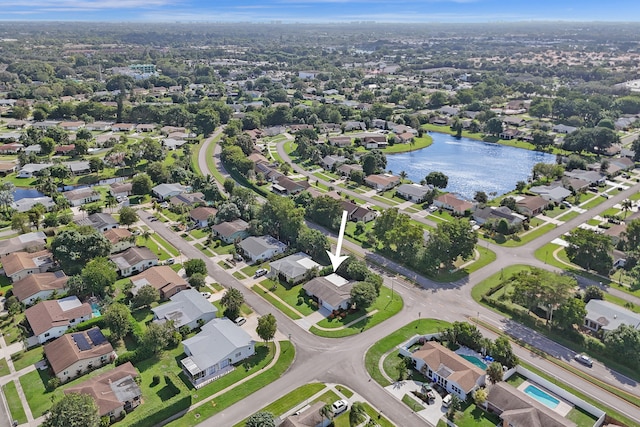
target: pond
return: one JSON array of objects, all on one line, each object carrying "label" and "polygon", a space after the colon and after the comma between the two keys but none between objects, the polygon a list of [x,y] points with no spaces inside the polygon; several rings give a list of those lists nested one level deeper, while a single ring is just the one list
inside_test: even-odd
[{"label": "pond", "polygon": [[514,190],[518,181],[527,181],[535,163],[554,163],[556,159],[555,155],[464,138],[458,138],[444,133],[430,132],[433,142],[431,146],[411,152],[387,155],[387,169],[397,175],[402,171],[406,172],[408,178],[417,183],[424,179],[431,171],[443,172],[449,179],[446,191],[458,194],[467,199],[472,200],[476,191],[483,191],[491,198]]},{"label": "pond", "polygon": [[37,190],[32,188],[16,188],[14,191],[14,201],[16,201],[27,198],[33,198],[40,197],[44,196],[44,194]]}]

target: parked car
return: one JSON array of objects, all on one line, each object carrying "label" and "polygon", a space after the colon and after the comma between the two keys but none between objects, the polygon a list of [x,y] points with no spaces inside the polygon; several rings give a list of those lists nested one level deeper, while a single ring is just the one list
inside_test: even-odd
[{"label": "parked car", "polygon": [[234,322],[236,325],[240,326],[246,323],[246,318],[245,318],[241,316],[235,319]]},{"label": "parked car", "polygon": [[582,354],[577,354],[574,358],[576,361],[586,366],[591,367],[593,366],[593,362],[591,358],[586,355]]},{"label": "parked car", "polygon": [[448,407],[450,404],[452,400],[452,396],[451,394],[447,394],[443,399],[442,404],[444,407]]},{"label": "parked car", "polygon": [[266,275],[268,272],[269,271],[263,268],[259,268],[261,269],[256,270],[255,275],[255,277],[260,277]]},{"label": "parked car", "polygon": [[610,197],[609,194],[605,193],[601,193],[601,196],[606,199],[608,199]]},{"label": "parked car", "polygon": [[571,203],[567,201],[563,201],[562,204],[567,207],[570,208],[572,207],[572,204]]},{"label": "parked car", "polygon": [[348,408],[348,402],[345,400],[338,400],[332,404],[332,409],[334,416],[346,411]]},{"label": "parked car", "polygon": [[175,263],[175,259],[171,258],[170,258],[165,261],[165,265],[171,265]]},{"label": "parked car", "polygon": [[209,299],[211,297],[211,293],[209,292],[201,292],[201,294],[204,298]]}]

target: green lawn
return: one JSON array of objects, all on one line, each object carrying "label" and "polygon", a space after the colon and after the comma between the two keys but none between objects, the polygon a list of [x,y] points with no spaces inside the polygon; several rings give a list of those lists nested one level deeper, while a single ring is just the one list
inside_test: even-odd
[{"label": "green lawn", "polygon": [[260,288],[254,285],[251,289],[257,294],[264,298],[273,305],[284,314],[294,320],[302,319],[300,318],[302,317],[292,310],[288,305],[284,304],[273,296],[272,292],[266,291],[266,292]]},{"label": "green lawn", "polygon": [[38,362],[44,358],[43,353],[43,347],[39,346],[27,351],[23,350],[13,354],[11,356],[16,371],[23,369]]},{"label": "green lawn", "polygon": [[509,377],[506,381],[509,384],[516,388],[520,386],[527,379],[518,373],[515,373]]},{"label": "green lawn", "polygon": [[[189,427],[199,423],[241,400],[263,387],[273,382],[281,376],[289,367],[293,361],[295,356],[295,350],[292,344],[287,341],[280,341],[281,354],[276,364],[270,369],[263,372],[259,375],[213,400],[210,404],[203,405],[189,412],[182,417],[166,425],[174,427],[179,426]],[[198,390],[198,395],[204,389]]]},{"label": "green lawn", "polygon": [[5,358],[1,358],[3,359],[0,359],[0,377],[4,376],[9,374],[9,371],[6,359]]},{"label": "green lawn", "polygon": [[585,203],[580,205],[581,208],[586,209],[590,209],[596,206],[597,206],[606,200],[604,197],[600,196],[595,196],[593,199],[588,202]]},{"label": "green lawn", "polygon": [[563,215],[558,218],[561,222],[562,221],[566,222],[579,216],[581,214],[580,213],[574,210]]},{"label": "green lawn", "polygon": [[22,339],[22,332],[18,325],[24,318],[24,313],[20,313],[12,317],[8,316],[4,318],[0,318],[0,330],[4,338],[7,345],[14,343]]},{"label": "green lawn", "polygon": [[[379,297],[373,305],[367,309],[367,313],[377,309],[378,311],[371,316],[361,320],[354,324],[346,328],[326,331],[313,327],[309,331],[316,335],[326,337],[335,338],[353,335],[368,329],[380,323],[398,313],[403,308],[403,302],[401,296],[392,293],[390,289],[383,286],[381,288]],[[330,328],[333,327],[338,327],[347,323],[362,315],[362,311],[359,311],[353,315],[349,315],[343,319],[332,319],[334,320],[325,319],[318,322],[318,326]]]},{"label": "green lawn", "polygon": [[370,376],[382,386],[387,386],[391,384],[382,374],[379,369],[378,363],[382,356],[415,335],[434,333],[450,326],[450,323],[442,320],[432,319],[420,319],[411,322],[375,343],[367,351],[365,358],[365,366]]},{"label": "green lawn", "polygon": [[[536,258],[548,264],[566,270],[571,268],[563,263],[557,260],[553,255],[554,251],[561,247],[560,246],[552,243],[547,243],[547,244],[537,249],[535,253]],[[561,250],[564,252],[564,249]]]},{"label": "green lawn", "polygon": [[207,237],[209,234],[206,229],[195,229],[191,231],[190,234],[194,239],[201,239]]},{"label": "green lawn", "polygon": [[[310,383],[302,386],[287,394],[281,398],[255,412],[269,412],[273,414],[277,417],[297,406],[315,394],[327,387],[321,383]],[[234,427],[244,427],[246,422],[246,419],[234,425]]]},{"label": "green lawn", "polygon": [[151,238],[155,240],[167,250],[173,257],[179,256],[180,252],[174,246],[169,243],[159,235],[155,233],[151,235]]},{"label": "green lawn", "polygon": [[421,410],[425,409],[424,406],[417,402],[415,398],[413,398],[407,394],[405,394],[402,399],[402,402],[409,407],[412,411],[417,412],[421,411]]},{"label": "green lawn", "polygon": [[[435,282],[446,283],[456,281],[461,279],[496,260],[496,254],[492,251],[479,245],[476,245],[476,251],[477,249],[481,257],[465,267],[452,272],[444,271],[432,278]],[[461,265],[468,261],[463,261],[455,263]]]},{"label": "green lawn", "polygon": [[501,422],[499,417],[497,415],[486,412],[472,403],[463,402],[462,407],[462,415],[458,418],[455,419],[455,424],[459,427],[493,427],[497,425]]},{"label": "green lawn", "polygon": [[160,248],[155,240],[151,236],[147,239],[145,239],[140,235],[137,239],[136,244],[139,246],[145,246],[155,254],[162,261],[171,258],[170,254],[166,251]]},{"label": "green lawn", "polygon": [[27,419],[22,402],[17,392],[16,386],[14,381],[9,381],[3,388],[3,392],[8,406],[10,411],[11,419],[18,421],[19,424],[23,424],[27,422]]},{"label": "green lawn", "polygon": [[341,385],[336,385],[336,389],[346,397],[349,398],[354,394],[351,390]]},{"label": "green lawn", "polygon": [[502,244],[502,246],[509,247],[516,247],[521,246],[535,239],[556,228],[555,224],[547,224],[528,231],[527,233],[520,236],[515,236]]},{"label": "green lawn", "polygon": [[[261,282],[262,286],[267,289],[303,315],[306,316],[310,315],[316,311],[316,309],[312,304],[312,300],[302,288],[302,284],[292,286],[282,281],[276,281],[272,279],[266,279]],[[271,290],[275,287],[274,291]]]},{"label": "green lawn", "polygon": [[598,419],[585,411],[577,407],[573,407],[570,411],[565,417],[577,424],[578,427],[592,427],[596,421]]}]

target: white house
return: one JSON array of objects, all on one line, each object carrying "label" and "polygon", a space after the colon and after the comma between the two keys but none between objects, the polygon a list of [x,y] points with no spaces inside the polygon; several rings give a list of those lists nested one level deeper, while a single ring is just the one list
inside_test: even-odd
[{"label": "white house", "polygon": [[252,263],[260,262],[271,258],[278,254],[282,253],[286,250],[287,245],[270,236],[252,236],[241,241],[239,245],[241,248],[245,256],[249,258]]},{"label": "white house", "polygon": [[215,318],[217,314],[217,308],[212,304],[196,289],[186,289],[174,295],[170,298],[170,302],[160,305],[152,309],[154,316],[154,321],[161,323],[173,320],[175,329],[185,326],[192,330],[199,326],[199,323],[205,324]]},{"label": "white house", "polygon": [[605,333],[612,331],[624,324],[640,329],[640,314],[636,313],[612,303],[603,300],[591,299],[586,305],[587,314],[584,320],[584,326],[589,329],[596,332],[601,331]]},{"label": "white house", "polygon": [[187,192],[189,188],[180,184],[174,183],[167,183],[163,184],[160,184],[152,188],[152,192],[159,198],[162,200],[166,200],[174,196]]},{"label": "white house", "polygon": [[36,273],[27,276],[13,284],[13,294],[17,297],[19,301],[28,306],[39,300],[46,300],[50,298],[54,292],[59,292],[64,291],[68,278],[62,270],[54,272]]},{"label": "white house", "polygon": [[310,256],[302,252],[300,252],[272,262],[269,264],[270,268],[269,276],[274,277],[282,276],[288,283],[295,284],[299,283],[304,280],[308,272],[315,268],[320,269],[322,266],[313,261]]},{"label": "white house", "polygon": [[45,272],[54,265],[53,254],[47,250],[40,251],[31,253],[27,252],[16,252],[8,255],[2,258],[2,265],[6,276],[14,283],[30,275]]},{"label": "white house", "polygon": [[116,265],[118,272],[121,277],[127,277],[145,270],[146,269],[158,264],[158,257],[146,247],[131,247],[123,252],[109,257]]},{"label": "white house", "polygon": [[255,354],[255,343],[249,334],[226,317],[212,320],[203,326],[200,333],[182,342],[187,357],[180,361],[184,372],[197,389],[210,382],[230,372],[234,369],[233,365]]},{"label": "white house", "polygon": [[54,165],[51,163],[44,163],[40,164],[30,163],[24,165],[18,172],[17,178],[33,178],[36,174],[42,170]]},{"label": "white house", "polygon": [[416,369],[449,392],[455,394],[464,401],[469,394],[485,384],[485,371],[457,354],[438,343],[433,341],[427,341],[420,349],[411,354],[411,358],[415,363]]},{"label": "white house", "polygon": [[75,295],[57,300],[43,301],[25,310],[25,316],[34,334],[38,339],[41,344],[58,337],[62,335],[71,327],[76,325],[81,322],[92,318],[92,307],[87,303],[82,303]]},{"label": "white house", "polygon": [[420,203],[424,202],[429,194],[433,191],[433,187],[426,185],[421,185],[413,183],[409,184],[403,184],[399,185],[396,189],[396,193],[398,196],[415,203]]},{"label": "white house", "polygon": [[81,188],[69,191],[63,192],[63,196],[68,200],[71,206],[75,207],[90,203],[97,201],[101,199],[100,193],[92,189],[93,188]]},{"label": "white house", "polygon": [[76,222],[80,225],[85,225],[89,226],[102,233],[106,232],[108,230],[113,229],[118,227],[118,223],[113,216],[107,213],[94,213],[85,218],[84,218]]},{"label": "white house", "polygon": [[350,305],[351,292],[354,282],[350,282],[334,273],[327,276],[317,277],[304,284],[303,288],[307,294],[317,300],[319,306],[327,310],[332,311],[341,309],[346,310]]},{"label": "white house", "polygon": [[43,197],[25,198],[21,199],[14,202],[11,206],[18,212],[26,212],[30,210],[34,206],[37,204],[43,205],[48,212],[55,206],[55,203],[51,197],[47,196],[41,196]]}]

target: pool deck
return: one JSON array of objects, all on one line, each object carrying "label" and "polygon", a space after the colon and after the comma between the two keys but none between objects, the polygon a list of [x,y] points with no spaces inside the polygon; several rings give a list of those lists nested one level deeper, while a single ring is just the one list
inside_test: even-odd
[{"label": "pool deck", "polygon": [[557,408],[549,408],[557,413],[562,416],[566,417],[568,413],[572,410],[574,406],[560,397],[556,395],[542,386],[529,380],[525,380],[517,389],[523,392],[530,385],[535,387],[543,391],[553,397],[559,401]]}]

